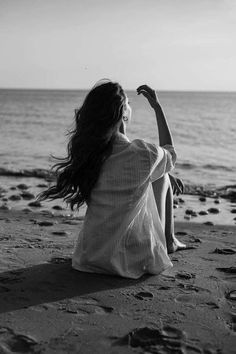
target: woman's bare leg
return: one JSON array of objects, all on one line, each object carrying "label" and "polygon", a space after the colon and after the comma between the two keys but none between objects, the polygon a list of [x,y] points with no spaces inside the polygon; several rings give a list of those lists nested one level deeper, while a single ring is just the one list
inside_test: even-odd
[{"label": "woman's bare leg", "polygon": [[165,234],[168,253],[174,252],[179,249],[183,249],[186,248],[186,245],[182,243],[175,237],[174,232],[174,227],[173,204],[173,194],[171,185],[168,174],[166,174],[161,178],[152,183],[153,190],[156,203],[160,218]]}]

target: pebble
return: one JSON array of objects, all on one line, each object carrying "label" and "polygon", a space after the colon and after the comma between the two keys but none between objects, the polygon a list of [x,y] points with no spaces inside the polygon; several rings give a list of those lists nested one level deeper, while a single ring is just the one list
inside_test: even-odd
[{"label": "pebble", "polygon": [[25,208],[24,207],[23,212],[28,213],[33,211],[29,208]]},{"label": "pebble", "polygon": [[35,195],[29,192],[25,191],[21,193],[22,198],[26,200],[30,200],[35,199]]},{"label": "pebble", "polygon": [[185,212],[186,215],[192,215],[193,211],[192,209],[186,209]]},{"label": "pebble", "polygon": [[54,205],[52,208],[52,209],[57,210],[64,210],[62,209],[64,208],[59,205]]},{"label": "pebble", "polygon": [[203,211],[203,210],[199,212],[199,215],[208,215],[209,214],[208,211]]},{"label": "pebble", "polygon": [[185,203],[184,199],[180,198],[178,199],[179,203]]},{"label": "pebble", "polygon": [[173,207],[175,209],[177,209],[179,206],[176,204],[174,204]]},{"label": "pebble", "polygon": [[195,278],[195,274],[193,273],[189,273],[185,271],[180,271],[176,273],[176,278],[186,279],[190,279]]},{"label": "pebble", "polygon": [[60,236],[67,236],[70,234],[68,232],[64,231],[53,231],[52,234]]},{"label": "pebble", "polygon": [[2,201],[8,201],[8,199],[9,198],[6,197],[2,198]]},{"label": "pebble", "polygon": [[184,219],[189,220],[191,219],[191,216],[190,215],[186,215],[185,214]]},{"label": "pebble", "polygon": [[236,213],[236,209],[232,209],[231,212],[231,213],[235,214]]},{"label": "pebble", "polygon": [[16,201],[21,200],[21,196],[16,194],[17,195],[11,195],[9,198],[9,200]]},{"label": "pebble", "polygon": [[211,207],[213,208],[209,208],[208,211],[210,213],[217,214],[221,211],[217,208]]},{"label": "pebble", "polygon": [[220,204],[220,200],[219,199],[215,199],[214,202],[216,204]]},{"label": "pebble", "polygon": [[52,226],[55,224],[53,222],[49,221],[42,221],[37,223],[39,224],[37,225],[42,226]]},{"label": "pebble", "polygon": [[202,196],[200,198],[199,196],[199,201],[204,202],[206,201],[206,197]]},{"label": "pebble", "polygon": [[11,207],[5,204],[3,204],[0,206],[0,210],[10,210],[11,208]]},{"label": "pebble", "polygon": [[191,215],[193,217],[197,217],[198,215],[194,210]]},{"label": "pebble", "polygon": [[0,188],[0,193],[7,193],[7,190],[1,187]]},{"label": "pebble", "polygon": [[10,190],[16,190],[16,187],[12,186],[11,188],[10,186]]},{"label": "pebble", "polygon": [[27,204],[30,206],[35,207],[40,207],[43,205],[38,201],[34,201]]},{"label": "pebble", "polygon": [[29,188],[29,186],[26,186],[28,185],[22,183],[22,184],[17,185],[17,188],[23,190],[25,190]]},{"label": "pebble", "polygon": [[202,223],[209,226],[213,226],[215,224],[213,222],[209,221]]}]

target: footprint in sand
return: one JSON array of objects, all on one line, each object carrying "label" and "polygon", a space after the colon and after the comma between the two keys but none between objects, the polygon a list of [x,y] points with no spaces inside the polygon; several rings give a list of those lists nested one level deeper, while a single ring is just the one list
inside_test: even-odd
[{"label": "footprint in sand", "polygon": [[38,344],[38,342],[32,337],[27,335],[15,333],[12,329],[4,327],[0,327],[0,353],[34,353],[34,346]]},{"label": "footprint in sand", "polygon": [[190,342],[187,338],[187,334],[183,331],[177,328],[169,326],[165,326],[162,330],[155,328],[146,327],[135,329],[129,333],[125,336],[116,341],[115,345],[116,344],[128,345],[134,348],[141,348],[144,352],[167,353],[184,353],[188,350],[192,350],[197,353],[202,353],[203,351],[198,347]]},{"label": "footprint in sand", "polygon": [[140,300],[149,300],[153,298],[154,296],[152,292],[146,291],[142,291],[140,292],[139,292],[135,294],[134,293],[134,297]]},{"label": "footprint in sand", "polygon": [[232,274],[236,274],[236,267],[234,266],[230,267],[215,268],[217,269],[217,270],[222,272]]},{"label": "footprint in sand", "polygon": [[221,249],[217,248],[212,252],[209,253],[223,254],[227,255],[231,255],[236,253],[236,250],[231,248],[223,248]]},{"label": "footprint in sand", "polygon": [[205,292],[209,293],[211,292],[207,289],[196,286],[192,284],[179,283],[178,286],[179,288],[189,291],[193,291],[198,293],[201,292]]},{"label": "footprint in sand", "polygon": [[196,306],[197,305],[202,306],[206,306],[211,308],[212,309],[218,309],[219,307],[217,303],[214,300],[211,295],[207,294],[181,294],[176,297],[175,300],[178,303],[184,303]]},{"label": "footprint in sand", "polygon": [[68,313],[85,316],[88,315],[92,314],[105,315],[113,312],[115,308],[111,307],[105,306],[99,304],[98,301],[92,298],[80,298],[80,299],[73,300],[75,299],[68,300],[66,303],[62,303],[60,306],[60,310]]},{"label": "footprint in sand", "polygon": [[58,264],[69,263],[71,262],[71,258],[67,257],[53,257],[47,262],[49,263]]}]

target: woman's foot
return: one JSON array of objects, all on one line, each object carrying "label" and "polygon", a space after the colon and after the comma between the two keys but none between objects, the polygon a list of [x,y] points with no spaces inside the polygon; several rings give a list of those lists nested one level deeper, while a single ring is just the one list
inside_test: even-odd
[{"label": "woman's foot", "polygon": [[170,243],[167,244],[167,249],[168,253],[174,253],[175,251],[182,250],[186,249],[187,245],[179,241],[176,237],[172,235],[171,239],[172,239]]}]

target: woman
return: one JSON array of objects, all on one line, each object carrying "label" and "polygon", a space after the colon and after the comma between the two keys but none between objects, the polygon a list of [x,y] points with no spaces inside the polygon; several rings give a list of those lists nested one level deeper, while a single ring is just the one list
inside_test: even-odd
[{"label": "woman", "polygon": [[79,234],[72,261],[73,268],[82,271],[89,272],[114,274],[130,278],[138,278],[146,273],[157,274],[172,266],[168,253],[187,247],[178,241],[174,235],[172,182],[173,189],[182,192],[183,184],[167,173],[174,168],[176,156],[170,131],[165,117],[156,96],[155,91],[146,85],[140,86],[137,90],[138,95],[144,95],[155,112],[159,134],[160,146],[137,139],[130,142],[126,135],[126,130],[131,120],[131,109],[128,98],[119,84],[109,81],[103,81],[89,92],[75,117],[76,125],[69,142],[67,158],[56,164],[57,170],[57,180],[56,184],[41,194],[40,200],[62,198],[69,203],[72,209],[86,203],[87,209],[82,229]]}]

